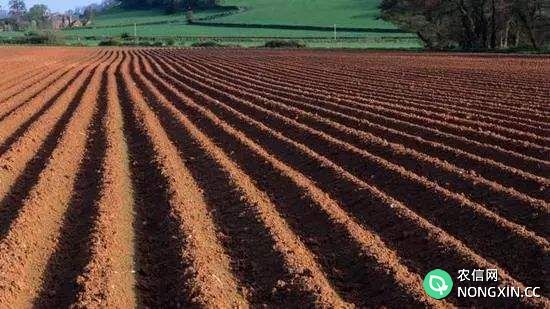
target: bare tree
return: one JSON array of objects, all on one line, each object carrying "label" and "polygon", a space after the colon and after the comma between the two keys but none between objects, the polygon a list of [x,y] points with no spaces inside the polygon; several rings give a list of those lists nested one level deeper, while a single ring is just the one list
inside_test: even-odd
[{"label": "bare tree", "polygon": [[395,23],[401,28],[416,33],[428,48],[446,48],[454,45],[466,49],[487,49],[506,48],[510,47],[510,42],[514,42],[514,46],[527,45],[538,49],[549,36],[543,29],[550,28],[549,17],[544,12],[544,2],[550,4],[548,0],[383,0],[381,5],[382,17]]}]

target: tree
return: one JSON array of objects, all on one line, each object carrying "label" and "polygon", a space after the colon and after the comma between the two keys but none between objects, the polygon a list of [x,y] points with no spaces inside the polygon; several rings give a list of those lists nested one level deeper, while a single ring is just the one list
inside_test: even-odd
[{"label": "tree", "polygon": [[93,6],[89,6],[85,8],[81,17],[83,26],[84,25],[86,25],[93,21],[93,20],[95,17],[95,10]]},{"label": "tree", "polygon": [[47,6],[43,4],[36,4],[30,8],[26,14],[26,15],[30,22],[35,21],[38,26],[40,27],[44,27],[48,20],[49,10]]},{"label": "tree", "polygon": [[[441,0],[424,1],[418,0],[414,1],[390,0],[384,0],[381,4],[382,18],[391,21],[404,30],[416,33],[427,48],[445,48],[452,44],[454,38],[453,33],[457,31],[457,25],[461,20],[449,13],[453,10],[452,5],[449,1]],[[446,16],[446,18],[441,17]]]},{"label": "tree", "polygon": [[183,1],[181,0],[168,0],[166,1],[165,2],[165,9],[168,14],[176,13],[177,12],[183,10]]},{"label": "tree", "polygon": [[22,0],[10,0],[9,3],[9,14],[14,17],[22,17],[26,11],[26,6],[24,1]]},{"label": "tree", "polygon": [[165,9],[166,11],[170,13],[178,11],[185,11],[191,9],[195,10],[198,9],[204,9],[213,8],[219,5],[222,0],[122,0],[120,4],[124,7],[134,9],[159,8]]},{"label": "tree", "polygon": [[542,10],[543,6],[543,0],[535,0],[527,1],[515,0],[512,5],[514,14],[519,22],[519,24],[523,29],[529,41],[533,47],[538,48],[540,43],[538,38],[536,37],[537,27],[546,22],[549,18],[543,14]]},{"label": "tree", "polygon": [[117,0],[102,0],[101,4],[99,6],[99,11],[104,11],[110,8],[116,7],[116,6],[121,3]]},{"label": "tree", "polygon": [[417,33],[427,48],[446,48],[456,46],[466,49],[484,49],[507,48],[512,40],[516,46],[524,44],[536,48],[540,47],[547,36],[543,29],[550,19],[544,12],[543,3],[549,0],[383,0],[380,6],[383,18],[393,22],[403,29]]}]

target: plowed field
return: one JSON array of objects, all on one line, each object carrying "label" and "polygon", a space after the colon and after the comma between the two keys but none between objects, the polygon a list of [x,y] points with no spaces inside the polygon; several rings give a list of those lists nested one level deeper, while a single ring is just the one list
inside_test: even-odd
[{"label": "plowed field", "polygon": [[550,220],[550,57],[248,50],[0,48],[0,307],[171,307],[205,306],[210,307],[412,307],[493,306],[550,307],[548,298],[459,298],[455,292],[441,302],[427,297],[421,284],[425,274],[436,267],[447,270],[455,279],[459,269],[498,269],[499,286],[540,286],[544,296],[548,293]]}]

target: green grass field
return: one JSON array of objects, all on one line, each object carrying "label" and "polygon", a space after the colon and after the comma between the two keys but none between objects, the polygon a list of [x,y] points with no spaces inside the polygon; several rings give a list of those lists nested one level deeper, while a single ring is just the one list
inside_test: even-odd
[{"label": "green grass field", "polygon": [[20,35],[22,35],[22,33],[21,32],[9,31],[0,31],[0,38],[5,37],[12,37]]},{"label": "green grass field", "polygon": [[[69,29],[61,31],[68,42],[89,45],[97,44],[103,38],[118,37],[124,34],[133,35],[135,29],[138,37],[144,38],[177,38],[177,45],[188,45],[198,40],[215,40],[243,46],[257,46],[263,43],[259,38],[275,38],[298,39],[312,47],[351,48],[355,47],[392,48],[418,48],[420,45],[414,34],[366,32],[345,32],[337,31],[338,40],[332,41],[334,33],[330,31],[295,29],[219,27],[215,26],[187,24],[185,13],[167,15],[161,10],[126,10],[115,8],[108,12],[97,16],[92,25],[88,27]],[[205,22],[272,25],[311,26],[331,27],[335,24],[339,27],[395,29],[394,25],[378,19],[379,12],[377,8],[379,0],[225,0],[223,5],[242,7],[242,10],[231,15],[216,18]],[[225,11],[222,9],[194,12],[194,17],[198,19],[218,14]],[[343,40],[347,37],[353,39]]]},{"label": "green grass field", "polygon": [[335,24],[341,27],[354,27],[369,28],[392,29],[397,28],[392,24],[378,19],[379,13],[378,7],[380,0],[226,0],[223,5],[233,5],[241,7],[246,7],[248,10],[242,13],[216,19],[215,22],[232,23],[247,23],[297,25],[318,26],[326,26],[331,27]]},{"label": "green grass field", "polygon": [[[184,22],[174,22],[176,23],[152,25],[138,25],[135,30],[133,26],[119,26],[121,27],[71,29],[63,31],[66,35],[83,37],[88,36],[119,36],[124,33],[133,34],[136,29],[138,36],[156,37],[163,36],[181,36],[214,37],[218,36],[223,37],[278,37],[297,38],[322,37],[333,38],[333,32],[321,31],[275,29],[263,28],[265,29],[246,28],[236,28],[214,27],[198,25],[189,25]],[[337,37],[396,37],[409,36],[404,34],[394,33],[382,33],[338,32]]]},{"label": "green grass field", "polygon": [[[121,25],[136,24],[159,23],[185,22],[185,13],[170,14],[170,15],[165,14],[163,10],[124,10],[119,8],[115,8],[110,10],[107,14],[98,15],[93,22],[93,27],[115,27]],[[196,18],[200,18],[221,12],[220,10],[209,10],[195,13]]]}]

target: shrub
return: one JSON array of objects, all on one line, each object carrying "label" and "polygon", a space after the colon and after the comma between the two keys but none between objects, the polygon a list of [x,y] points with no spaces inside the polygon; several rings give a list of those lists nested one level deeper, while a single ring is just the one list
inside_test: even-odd
[{"label": "shrub", "polygon": [[165,41],[165,42],[167,46],[174,46],[176,44],[176,40],[174,38],[170,38]]},{"label": "shrub", "polygon": [[63,36],[58,33],[53,32],[49,31],[40,32],[34,31],[29,31],[24,34],[24,36],[3,40],[3,42],[10,44],[42,44],[59,45],[64,44]]},{"label": "shrub", "polygon": [[191,47],[219,47],[224,46],[216,42],[212,41],[208,41],[206,42],[198,42],[191,44]]},{"label": "shrub", "polygon": [[99,46],[120,46],[123,44],[118,40],[117,40],[114,38],[110,38],[105,40],[100,41]]},{"label": "shrub", "polygon": [[132,38],[132,36],[127,32],[125,32],[121,34],[121,39],[126,40]]},{"label": "shrub", "polygon": [[264,47],[269,48],[304,48],[307,46],[306,45],[300,42],[296,41],[274,40],[270,41],[267,41],[264,46]]},{"label": "shrub", "polygon": [[13,44],[26,44],[41,45],[45,44],[52,45],[60,45],[64,44],[64,38],[60,34],[49,31],[42,32],[30,31],[21,36],[12,38],[3,38],[0,43]]}]

